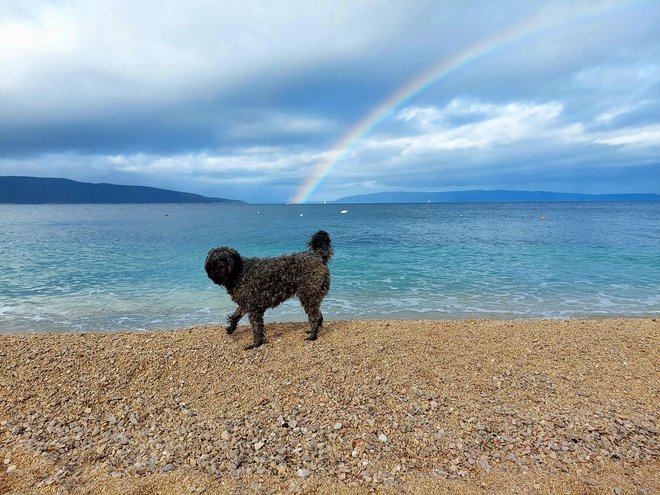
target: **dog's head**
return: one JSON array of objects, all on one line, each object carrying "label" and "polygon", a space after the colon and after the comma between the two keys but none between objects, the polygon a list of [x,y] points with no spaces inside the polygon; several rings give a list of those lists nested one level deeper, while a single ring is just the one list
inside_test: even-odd
[{"label": "dog's head", "polygon": [[232,288],[237,275],[240,270],[242,263],[239,253],[235,250],[225,246],[211,249],[208,253],[205,263],[205,269],[209,278],[216,284],[224,286],[229,289]]}]

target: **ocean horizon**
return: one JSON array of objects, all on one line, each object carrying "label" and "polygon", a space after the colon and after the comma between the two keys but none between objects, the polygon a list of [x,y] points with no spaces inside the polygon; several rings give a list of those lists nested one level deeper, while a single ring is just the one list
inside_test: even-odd
[{"label": "ocean horizon", "polygon": [[[535,203],[321,204],[266,205],[238,204],[0,205],[0,334],[17,332],[143,330],[223,323],[235,306],[223,288],[213,285],[202,268],[208,250],[224,244],[235,248],[244,256],[271,256],[303,250],[309,237],[320,228],[330,233],[336,254],[330,262],[331,290],[321,306],[325,319],[495,319],[654,317],[660,313],[660,203],[600,203],[541,202]],[[266,321],[306,321],[306,315],[295,298],[266,313]]]}]

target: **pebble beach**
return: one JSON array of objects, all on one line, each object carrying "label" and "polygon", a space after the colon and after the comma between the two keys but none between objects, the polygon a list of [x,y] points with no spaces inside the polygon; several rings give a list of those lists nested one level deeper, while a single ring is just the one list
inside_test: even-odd
[{"label": "pebble beach", "polygon": [[553,494],[557,493],[649,495],[660,492],[658,417],[660,401],[660,323],[654,319],[604,319],[600,320],[328,321],[316,342],[305,341],[305,323],[275,323],[266,325],[267,344],[251,352],[243,349],[252,340],[249,328],[243,325],[230,337],[220,325],[148,332],[8,334],[0,336],[0,494],[72,494],[305,493]]}]

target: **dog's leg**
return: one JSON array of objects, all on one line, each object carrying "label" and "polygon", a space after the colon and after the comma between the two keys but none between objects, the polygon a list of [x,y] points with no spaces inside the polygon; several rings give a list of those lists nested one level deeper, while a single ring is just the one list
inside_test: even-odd
[{"label": "dog's leg", "polygon": [[244,316],[245,312],[240,306],[234,311],[234,313],[228,316],[227,319],[228,327],[227,325],[226,330],[227,334],[232,334],[236,329],[237,325],[242,317]]},{"label": "dog's leg", "polygon": [[308,317],[309,326],[308,335],[305,340],[316,340],[318,332],[321,328],[323,320],[323,316],[320,310],[320,303],[312,303],[305,300],[300,300],[303,306]]},{"label": "dog's leg", "polygon": [[323,317],[319,309],[317,315],[313,317],[309,317],[310,328],[310,332],[306,339],[311,341],[316,340],[318,333],[322,327]]},{"label": "dog's leg", "polygon": [[247,350],[255,348],[260,346],[266,342],[264,330],[264,324],[263,319],[264,311],[258,312],[249,312],[249,318],[253,332],[253,343],[245,348]]}]

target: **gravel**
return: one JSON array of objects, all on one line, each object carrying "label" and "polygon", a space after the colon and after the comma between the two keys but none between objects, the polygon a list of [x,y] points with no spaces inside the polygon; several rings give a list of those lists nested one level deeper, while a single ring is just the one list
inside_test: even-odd
[{"label": "gravel", "polygon": [[258,493],[358,492],[485,493],[518,487],[522,493],[570,492],[639,494],[660,492],[657,419],[660,387],[660,323],[650,319],[584,321],[330,321],[317,342],[303,342],[304,323],[268,324],[269,344],[251,352],[242,350],[251,337],[246,326],[230,337],[218,326],[143,333],[25,334],[0,337],[0,493],[232,493],[237,490]]}]

